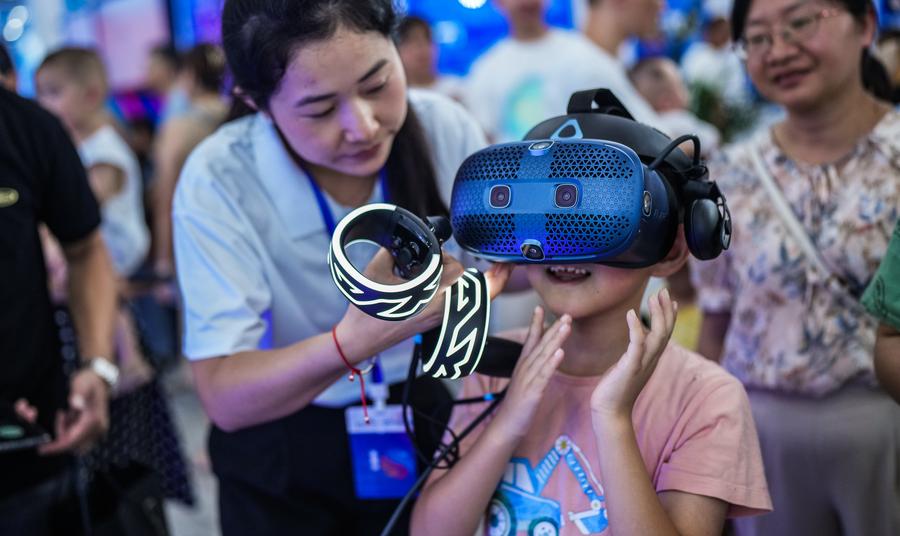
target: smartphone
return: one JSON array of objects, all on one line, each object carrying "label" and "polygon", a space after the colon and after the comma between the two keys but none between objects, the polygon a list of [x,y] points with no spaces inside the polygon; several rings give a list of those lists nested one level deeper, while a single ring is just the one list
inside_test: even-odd
[{"label": "smartphone", "polygon": [[6,402],[0,402],[0,453],[15,451],[33,448],[51,441],[51,437],[43,428],[36,424],[30,423],[18,415],[15,411],[13,405]]}]

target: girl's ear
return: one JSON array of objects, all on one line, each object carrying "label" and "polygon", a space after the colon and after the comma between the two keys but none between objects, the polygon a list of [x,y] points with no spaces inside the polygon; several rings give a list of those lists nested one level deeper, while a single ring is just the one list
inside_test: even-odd
[{"label": "girl's ear", "polygon": [[689,254],[689,251],[684,234],[684,226],[680,224],[672,247],[666,257],[651,267],[651,275],[658,277],[667,277],[677,272],[685,263]]}]

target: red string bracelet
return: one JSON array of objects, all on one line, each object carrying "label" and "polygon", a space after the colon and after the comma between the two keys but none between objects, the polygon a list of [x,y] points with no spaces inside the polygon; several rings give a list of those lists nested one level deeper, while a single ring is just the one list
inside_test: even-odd
[{"label": "red string bracelet", "polygon": [[352,366],[346,357],[337,338],[336,331],[337,324],[332,328],[331,332],[333,340],[339,355],[344,363],[350,371],[348,378],[349,381],[354,381],[354,376],[358,376],[360,381],[361,400],[364,416],[364,421],[368,424],[370,421],[367,410],[367,403],[365,393],[365,388],[364,377],[361,371],[357,368]]}]

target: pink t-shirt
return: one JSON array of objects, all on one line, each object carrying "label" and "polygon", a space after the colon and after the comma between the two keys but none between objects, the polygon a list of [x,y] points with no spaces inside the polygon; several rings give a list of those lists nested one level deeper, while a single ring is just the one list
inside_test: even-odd
[{"label": "pink t-shirt", "polygon": [[[660,359],[658,367],[637,400],[632,415],[640,452],[656,492],[675,490],[718,498],[729,503],[729,517],[762,513],[772,508],[767,488],[756,430],[744,388],[739,381],[713,362],[671,343]],[[548,386],[529,433],[516,450],[485,514],[485,532],[492,534],[609,534],[603,480],[598,467],[603,446],[598,444],[592,428],[589,400],[600,377],[575,377],[556,372]],[[508,381],[475,375],[465,378],[460,397],[473,397],[502,390]],[[459,432],[485,408],[484,404],[457,406],[450,421],[454,431]],[[469,449],[491,416],[463,441],[461,456]]]}]

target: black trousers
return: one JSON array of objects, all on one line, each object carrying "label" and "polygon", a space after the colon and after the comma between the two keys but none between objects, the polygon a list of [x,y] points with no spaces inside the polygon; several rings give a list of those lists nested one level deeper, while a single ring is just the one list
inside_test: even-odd
[{"label": "black trousers", "polygon": [[65,470],[59,474],[31,487],[24,489],[13,495],[0,500],[0,535],[56,536],[69,535],[77,536],[83,534],[82,518],[80,514],[78,501],[74,491],[74,480],[70,471]]},{"label": "black trousers", "polygon": [[[210,455],[214,471],[219,479],[219,501],[222,536],[264,535],[379,535],[400,500],[360,500],[355,497],[349,445],[343,409],[309,406],[296,413],[276,421],[230,433],[214,427],[210,434]],[[446,424],[451,410],[452,398],[442,383],[430,378],[419,378],[414,382],[411,406]],[[442,436],[443,428],[418,417],[414,419],[418,447],[430,458]],[[395,530],[395,534],[408,534],[409,508]],[[391,387],[391,403],[399,403],[402,384]]]}]

